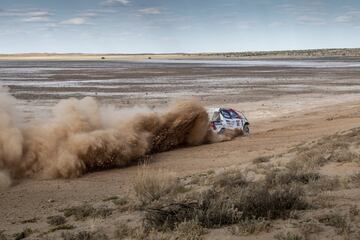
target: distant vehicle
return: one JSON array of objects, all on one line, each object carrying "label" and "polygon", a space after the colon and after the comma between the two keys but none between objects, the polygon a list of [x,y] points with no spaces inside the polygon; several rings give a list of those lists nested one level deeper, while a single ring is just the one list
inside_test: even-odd
[{"label": "distant vehicle", "polygon": [[219,134],[223,134],[226,129],[241,129],[245,135],[249,135],[250,133],[249,122],[243,113],[230,108],[212,108],[207,111],[209,116],[210,124],[211,129],[215,132]]}]

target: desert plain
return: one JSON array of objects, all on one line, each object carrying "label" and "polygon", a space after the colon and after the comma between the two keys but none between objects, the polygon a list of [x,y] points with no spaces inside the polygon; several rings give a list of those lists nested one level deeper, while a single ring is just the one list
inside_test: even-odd
[{"label": "desert plain", "polygon": [[49,118],[54,105],[62,99],[92,97],[102,106],[112,106],[116,108],[137,108],[162,109],[172,102],[195,97],[204,107],[226,106],[242,111],[250,121],[251,134],[223,142],[183,147],[173,150],[149,155],[137,163],[126,167],[87,172],[80,177],[47,179],[39,177],[13,179],[11,186],[0,191],[0,239],[212,239],[360,239],[360,129],[360,58],[343,56],[329,57],[236,58],[192,58],[170,56],[158,58],[148,55],[124,59],[103,58],[77,59],[40,58],[21,59],[2,56],[0,63],[0,83],[16,100],[16,109],[22,117],[24,123]]}]

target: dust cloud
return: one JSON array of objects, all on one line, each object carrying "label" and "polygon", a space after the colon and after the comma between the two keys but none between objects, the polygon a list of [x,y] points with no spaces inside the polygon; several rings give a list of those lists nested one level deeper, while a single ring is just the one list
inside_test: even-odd
[{"label": "dust cloud", "polygon": [[140,158],[150,154],[166,151],[185,146],[193,146],[208,143],[230,140],[241,133],[231,132],[221,136],[213,133],[209,127],[207,111],[197,100],[187,100],[173,103],[167,109],[160,111],[154,111],[147,108],[117,109],[110,106],[100,106],[95,99],[88,97],[81,99],[69,99],[60,101],[53,109],[52,117],[41,121],[28,123],[21,126],[17,125],[16,115],[13,111],[16,100],[8,94],[5,89],[0,90],[0,168],[8,171],[12,177],[20,178],[27,177],[54,178],[66,178],[77,177],[87,172],[110,168],[123,167],[137,162]]}]

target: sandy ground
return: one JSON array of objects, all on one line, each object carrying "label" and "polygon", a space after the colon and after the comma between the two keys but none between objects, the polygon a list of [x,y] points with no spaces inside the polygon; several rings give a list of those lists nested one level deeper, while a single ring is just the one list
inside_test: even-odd
[{"label": "sandy ground", "polygon": [[[237,165],[245,165],[256,157],[279,154],[287,151],[295,145],[338,132],[360,126],[360,89],[358,85],[358,69],[324,69],[320,70],[308,69],[287,69],[282,69],[283,79],[279,79],[279,75],[271,75],[280,69],[271,69],[270,77],[265,74],[254,78],[259,80],[250,84],[254,87],[245,94],[250,98],[245,98],[239,94],[225,96],[220,94],[203,102],[208,105],[215,105],[219,98],[224,98],[223,104],[243,110],[251,121],[251,136],[237,138],[233,141],[195,147],[180,149],[151,156],[148,167],[152,170],[165,169],[179,176],[184,176]],[[99,202],[108,197],[133,195],[132,184],[138,171],[137,165],[127,168],[91,173],[80,178],[67,180],[24,180],[16,182],[11,188],[0,193],[0,228],[9,233],[16,233],[28,226],[32,228],[42,227],[45,223],[23,223],[24,220],[36,218],[45,221],[47,216],[56,214],[60,209],[84,202]],[[18,89],[27,87],[20,84],[14,84],[8,87],[23,103],[34,104],[33,94],[29,99]],[[227,79],[235,79],[250,70],[238,69],[234,68],[231,72],[223,73]],[[38,105],[47,108],[45,103],[50,100],[50,106],[55,100],[48,96],[45,100],[38,100]],[[35,88],[27,91],[35,92],[39,91],[47,93],[51,90]],[[205,70],[200,68],[197,75],[201,75],[198,80],[204,79],[203,75]],[[221,234],[215,231],[212,239],[221,239]],[[215,69],[212,79],[225,69]],[[319,76],[321,78],[317,83],[312,80]],[[113,99],[105,99],[104,103],[113,102]],[[180,70],[176,69],[175,75],[181,75]],[[202,91],[207,94],[210,87]],[[251,72],[256,72],[260,69],[251,69]],[[294,79],[299,79],[294,86]],[[263,80],[271,78],[270,82]],[[149,71],[156,71],[152,67]],[[262,75],[261,71],[256,74]],[[35,113],[31,111],[30,116]]]},{"label": "sandy ground", "polygon": [[[251,125],[252,132],[251,136],[238,138],[233,141],[182,149],[154,155],[149,165],[149,169],[165,169],[175,173],[180,176],[184,176],[204,171],[242,164],[249,162],[257,156],[272,155],[285,152],[291,147],[297,144],[308,141],[343,130],[359,127],[360,113],[360,101],[351,101],[343,103],[328,105],[307,110],[297,111],[271,119],[260,117]],[[35,217],[40,219],[55,213],[60,209],[82,202],[98,202],[107,197],[131,194],[132,184],[137,172],[137,166],[88,174],[78,179],[64,180],[27,180],[19,182],[8,190],[1,193],[0,203],[1,227],[15,233],[25,226],[21,222]]]}]

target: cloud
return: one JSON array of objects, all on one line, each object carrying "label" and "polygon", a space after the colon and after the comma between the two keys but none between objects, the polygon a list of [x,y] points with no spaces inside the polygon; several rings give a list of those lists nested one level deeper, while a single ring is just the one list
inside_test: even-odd
[{"label": "cloud", "polygon": [[60,24],[71,25],[80,25],[89,24],[89,20],[93,18],[95,18],[103,16],[105,14],[113,13],[117,11],[96,9],[97,10],[87,10],[81,11],[76,15],[72,18],[60,22]]},{"label": "cloud", "polygon": [[152,7],[150,8],[146,8],[138,10],[138,12],[142,15],[152,15],[161,14],[161,10],[160,8]]},{"label": "cloud", "polygon": [[324,10],[325,8],[324,3],[317,1],[309,2],[303,1],[299,1],[300,4],[284,4],[276,5],[275,8],[276,9],[281,12],[293,15],[318,15],[322,15],[324,14]]},{"label": "cloud", "polygon": [[107,0],[101,3],[103,4],[101,5],[106,6],[112,7],[121,6],[125,6],[130,4],[130,1],[128,0]]},{"label": "cloud", "polygon": [[30,18],[25,18],[21,20],[24,22],[46,22],[50,21],[48,17],[28,17]]},{"label": "cloud", "polygon": [[48,11],[36,9],[17,9],[1,10],[0,8],[0,17],[10,17],[19,18],[21,21],[26,22],[47,22],[51,20],[49,18],[52,14]]},{"label": "cloud", "polygon": [[72,25],[83,25],[87,23],[87,18],[83,17],[74,17],[76,18],[72,18],[61,22],[61,24]]},{"label": "cloud", "polygon": [[301,23],[303,24],[316,25],[322,25],[326,24],[325,20],[321,18],[317,17],[315,17],[307,15],[302,15],[304,16],[300,16],[296,19]]},{"label": "cloud", "polygon": [[286,14],[293,18],[296,21],[301,24],[314,25],[323,25],[327,24],[327,22],[324,18],[328,16],[328,12],[326,10],[326,6],[324,2],[318,1],[310,1],[312,2],[306,1],[299,1],[299,2],[291,4],[283,4],[277,5],[276,4],[275,9],[283,14]]},{"label": "cloud", "polygon": [[359,19],[360,21],[360,11],[358,10],[351,10],[342,15],[335,18],[335,22],[339,23],[343,23],[358,22]]},{"label": "cloud", "polygon": [[285,26],[286,24],[282,22],[276,21],[274,22],[272,22],[267,25],[272,28]]},{"label": "cloud", "polygon": [[99,14],[95,12],[85,12],[78,15],[81,17],[86,18],[88,18],[97,17]]},{"label": "cloud", "polygon": [[243,30],[248,30],[253,28],[254,22],[248,21],[241,21],[243,22],[239,22],[237,25],[237,28]]}]

